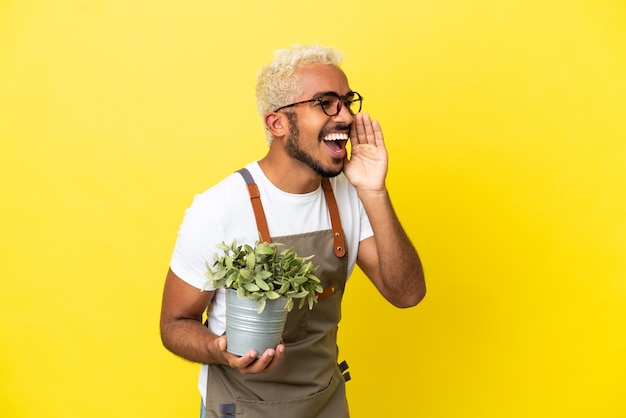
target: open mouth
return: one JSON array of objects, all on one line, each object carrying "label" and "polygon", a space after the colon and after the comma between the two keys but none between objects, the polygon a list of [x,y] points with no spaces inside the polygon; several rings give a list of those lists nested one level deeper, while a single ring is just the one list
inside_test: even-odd
[{"label": "open mouth", "polygon": [[334,132],[336,133],[331,133],[323,137],[324,143],[329,150],[336,154],[342,154],[345,152],[345,148],[349,137],[347,133],[342,133]]}]

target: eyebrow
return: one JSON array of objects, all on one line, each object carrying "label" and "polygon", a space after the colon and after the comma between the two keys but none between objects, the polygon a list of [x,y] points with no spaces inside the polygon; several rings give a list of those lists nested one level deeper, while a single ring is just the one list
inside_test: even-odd
[{"label": "eyebrow", "polygon": [[333,91],[321,91],[323,92],[318,92],[313,95],[312,98],[313,99],[317,99],[325,95],[330,93],[331,94],[339,94]]},{"label": "eyebrow", "polygon": [[342,95],[338,93],[335,91],[324,91],[315,93],[312,97],[312,99],[317,99],[327,94],[333,94],[338,96],[343,97],[350,95],[351,93],[355,93],[354,91],[350,90],[345,94],[347,95]]}]

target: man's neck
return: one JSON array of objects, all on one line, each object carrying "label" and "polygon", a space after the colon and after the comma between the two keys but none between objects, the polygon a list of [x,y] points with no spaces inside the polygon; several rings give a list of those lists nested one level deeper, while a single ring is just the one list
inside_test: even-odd
[{"label": "man's neck", "polygon": [[295,194],[302,194],[312,192],[318,189],[321,181],[321,176],[312,170],[311,168],[300,162],[291,158],[276,158],[269,152],[263,159],[259,160],[258,164],[266,176],[273,185],[285,192]]}]

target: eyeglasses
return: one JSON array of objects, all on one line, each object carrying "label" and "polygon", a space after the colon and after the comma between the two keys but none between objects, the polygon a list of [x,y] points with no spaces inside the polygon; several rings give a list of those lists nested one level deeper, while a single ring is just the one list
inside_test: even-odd
[{"label": "eyeglasses", "polygon": [[352,115],[360,112],[362,105],[363,98],[358,92],[349,92],[346,96],[341,96],[334,92],[326,92],[319,96],[312,99],[298,102],[279,107],[275,112],[290,107],[313,102],[318,102],[323,112],[328,116],[336,116],[341,110],[342,106],[346,106]]}]

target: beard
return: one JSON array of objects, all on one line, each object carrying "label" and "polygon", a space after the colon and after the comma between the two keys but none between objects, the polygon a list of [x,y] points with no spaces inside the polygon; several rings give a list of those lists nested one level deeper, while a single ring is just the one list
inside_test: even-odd
[{"label": "beard", "polygon": [[[320,161],[316,159],[301,147],[297,115],[293,112],[285,112],[290,125],[289,128],[289,134],[285,146],[287,154],[291,157],[305,164],[322,177],[330,178],[335,177],[341,173],[343,169],[343,159],[334,158],[332,162],[341,163],[341,167],[337,169],[324,167]],[[322,130],[318,136],[318,141],[322,142],[325,134],[325,130]]]}]

